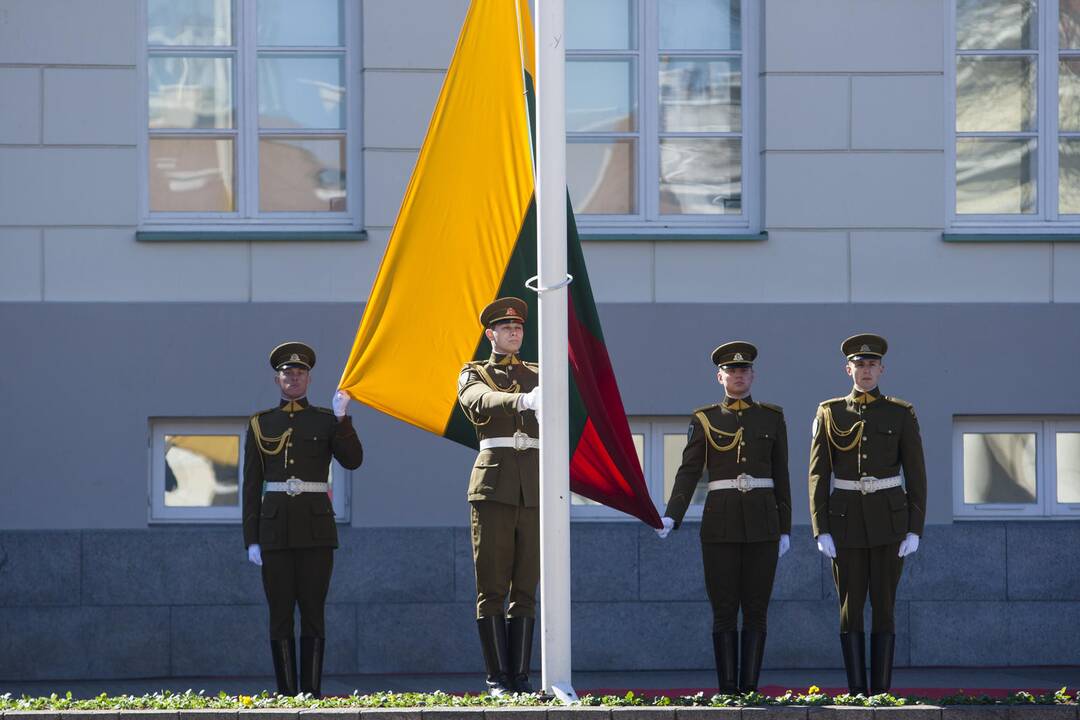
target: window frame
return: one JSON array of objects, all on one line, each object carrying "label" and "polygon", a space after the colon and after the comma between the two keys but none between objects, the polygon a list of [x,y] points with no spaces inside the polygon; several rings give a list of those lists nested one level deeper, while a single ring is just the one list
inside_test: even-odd
[{"label": "window frame", "polygon": [[[227,417],[151,417],[148,423],[148,525],[180,524],[221,524],[238,525],[242,522],[243,510],[244,448],[249,418]],[[165,462],[164,441],[165,435],[227,435],[239,437],[238,454],[238,505],[226,507],[170,507],[165,505]],[[332,459],[330,463],[333,494],[332,502],[336,523],[346,525],[351,522],[351,503],[352,473]]]},{"label": "window frame", "polygon": [[[258,209],[259,195],[258,147],[260,136],[258,122],[257,69],[259,54],[255,23],[257,0],[232,0],[233,45],[235,52],[232,89],[234,126],[233,130],[208,134],[235,134],[234,163],[236,211],[231,213],[203,212],[151,212],[149,193],[149,84],[148,0],[138,0],[136,13],[137,19],[138,137],[137,141],[138,171],[137,229],[141,231],[238,231],[246,229],[297,231],[359,230],[362,226],[363,211],[362,114],[362,71],[361,64],[362,14],[356,2],[342,0],[343,48],[302,48],[306,54],[317,55],[343,53],[343,80],[345,87],[345,127],[332,133],[343,136],[345,144],[346,211],[313,213],[295,212],[262,212]],[[220,46],[170,46],[164,54],[215,56],[229,54],[232,50],[223,51]],[[327,134],[325,130],[296,130],[268,129],[264,134],[279,136],[290,134],[309,136]],[[300,50],[291,45],[273,50]]]},{"label": "window frame", "polygon": [[[1059,0],[1036,0],[1038,46],[1034,51],[988,50],[958,50],[957,45],[958,27],[956,13],[957,0],[948,0],[945,4],[946,19],[944,84],[945,116],[945,163],[946,231],[976,230],[992,234],[1037,233],[1075,234],[1080,228],[1080,214],[1059,214],[1059,145],[1062,135],[1058,123],[1059,102],[1058,69],[1061,54],[1058,35]],[[957,131],[956,127],[957,59],[963,55],[991,56],[1030,55],[1032,51],[1037,54],[1035,95],[1036,103],[1036,214],[962,214],[957,212],[956,199]],[[997,133],[987,132],[974,135],[1013,137],[1023,134],[1010,132]],[[1080,59],[1080,50],[1067,50],[1067,54]],[[1080,137],[1079,132],[1068,132],[1067,136]]]},{"label": "window frame", "polygon": [[661,136],[692,137],[723,137],[735,133],[662,133],[659,128],[659,74],[661,50],[659,46],[659,3],[654,0],[629,0],[637,48],[629,50],[566,49],[567,63],[576,59],[633,57],[638,74],[635,85],[638,126],[635,132],[567,133],[567,145],[575,139],[637,137],[634,189],[638,212],[633,215],[576,214],[577,224],[583,233],[622,236],[668,234],[674,235],[759,232],[762,228],[762,158],[760,108],[762,98],[760,23],[759,2],[741,0],[741,50],[673,50],[666,54],[677,57],[741,57],[741,63],[741,158],[741,213],[737,215],[660,215],[659,210],[659,151]]},{"label": "window frame", "polygon": [[[1043,520],[1074,520],[1080,516],[1080,504],[1057,503],[1056,446],[1056,433],[1061,432],[1080,432],[1080,418],[1063,416],[954,416],[953,421],[952,444],[952,494],[954,519],[965,520],[1038,519]],[[1036,437],[1036,502],[1032,504],[1013,504],[997,503],[973,504],[964,502],[963,436],[967,433],[1033,433]]]}]

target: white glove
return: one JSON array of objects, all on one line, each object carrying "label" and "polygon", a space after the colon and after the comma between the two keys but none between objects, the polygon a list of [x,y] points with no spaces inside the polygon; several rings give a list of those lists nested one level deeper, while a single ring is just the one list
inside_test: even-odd
[{"label": "white glove", "polygon": [[834,542],[830,533],[822,533],[817,538],[817,547],[821,553],[832,559],[836,559],[836,550]]},{"label": "white glove", "polygon": [[778,558],[783,556],[790,548],[790,535],[786,534],[781,534],[779,539],[779,543]]},{"label": "white glove", "polygon": [[519,395],[518,402],[518,410],[522,411],[527,410],[533,410],[539,414],[540,408],[540,386],[536,387],[527,393]]},{"label": "white glove", "polygon": [[915,553],[918,549],[920,540],[919,536],[913,533],[908,533],[899,546],[898,557],[902,558]]},{"label": "white glove", "polygon": [[665,539],[670,533],[674,527],[674,520],[671,518],[666,516],[662,518],[663,528],[654,530],[660,539]]},{"label": "white glove", "polygon": [[345,392],[339,389],[334,395],[332,399],[332,405],[335,416],[340,419],[345,416],[347,407],[351,397]]},{"label": "white glove", "polygon": [[258,544],[253,544],[248,547],[247,552],[248,558],[250,562],[258,566],[262,566],[263,564],[261,553],[261,546]]}]

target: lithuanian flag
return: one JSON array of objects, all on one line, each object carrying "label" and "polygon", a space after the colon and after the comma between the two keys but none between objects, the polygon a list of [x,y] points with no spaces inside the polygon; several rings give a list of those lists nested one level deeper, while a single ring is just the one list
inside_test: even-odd
[{"label": "lithuanian flag", "polygon": [[[456,401],[457,380],[464,362],[489,358],[491,350],[478,319],[481,309],[498,297],[514,295],[529,303],[531,319],[537,318],[537,297],[524,283],[536,273],[536,218],[531,120],[533,113],[533,34],[526,0],[473,0],[339,385],[355,399],[392,416],[462,444],[477,448],[475,432]],[[576,493],[639,518],[656,528],[662,526],[648,493],[603,338],[571,210],[568,219],[569,325],[571,488]],[[537,356],[536,322],[529,322],[520,356],[534,362]]]}]

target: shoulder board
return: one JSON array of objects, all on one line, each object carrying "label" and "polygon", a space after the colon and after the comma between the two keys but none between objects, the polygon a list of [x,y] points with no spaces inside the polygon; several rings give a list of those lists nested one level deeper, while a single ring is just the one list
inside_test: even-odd
[{"label": "shoulder board", "polygon": [[262,415],[270,413],[279,409],[278,407],[275,407],[260,411],[255,413],[250,417],[256,418]]},{"label": "shoulder board", "polygon": [[832,398],[821,402],[819,406],[824,406],[833,403],[838,402],[842,402],[846,400],[848,396],[839,396],[841,397]]},{"label": "shoulder board", "polygon": [[763,402],[758,402],[757,404],[763,407],[781,414],[783,413],[783,408],[780,406],[775,404]]},{"label": "shoulder board", "polygon": [[721,406],[721,403],[715,403],[708,405],[696,408],[691,412],[696,413],[701,412],[713,409]]},{"label": "shoulder board", "polygon": [[522,361],[522,364],[532,369],[538,369],[539,367],[539,363],[526,361]]},{"label": "shoulder board", "polygon": [[463,366],[461,372],[465,372],[471,369],[479,366],[483,366],[488,361],[467,361]]},{"label": "shoulder board", "polygon": [[332,415],[334,414],[332,409],[328,408],[311,405],[310,408],[319,412]]},{"label": "shoulder board", "polygon": [[890,396],[884,396],[884,400],[885,399],[893,403],[905,408],[912,409],[914,405],[902,399]]}]

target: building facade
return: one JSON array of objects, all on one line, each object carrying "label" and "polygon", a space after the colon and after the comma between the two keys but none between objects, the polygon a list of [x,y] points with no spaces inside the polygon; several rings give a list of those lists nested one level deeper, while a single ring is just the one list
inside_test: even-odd
[{"label": "building facade", "polygon": [[[841,667],[835,595],[828,566],[813,547],[804,481],[815,405],[849,390],[838,344],[856,331],[878,331],[891,342],[882,389],[914,403],[921,423],[929,477],[928,530],[899,587],[897,665],[1077,665],[1080,651],[1064,629],[1080,623],[1080,386],[1074,367],[1080,345],[1080,5],[1073,0],[567,0],[568,178],[604,332],[654,500],[662,508],[678,463],[690,410],[721,398],[707,354],[724,339],[749,338],[761,348],[754,397],[785,406],[795,504],[793,550],[779,562],[765,667]],[[303,339],[319,351],[311,400],[329,406],[466,13],[468,0],[0,0],[0,318],[7,358],[0,379],[0,680],[267,674],[265,611],[258,571],[246,563],[239,524],[240,445],[247,415],[277,402],[266,353],[283,339]],[[341,536],[328,613],[327,672],[479,672],[465,489],[472,453],[355,404],[354,420],[368,453],[361,469],[332,475]],[[642,524],[575,499],[572,532],[574,666],[583,670],[709,668],[709,620],[694,522],[662,542]]]}]

